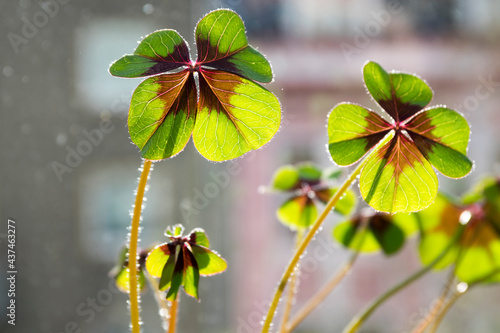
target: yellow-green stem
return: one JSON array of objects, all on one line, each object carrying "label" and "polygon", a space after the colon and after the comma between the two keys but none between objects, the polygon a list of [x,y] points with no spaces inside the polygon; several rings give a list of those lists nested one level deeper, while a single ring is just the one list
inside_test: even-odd
[{"label": "yellow-green stem", "polygon": [[358,257],[360,249],[363,245],[366,236],[368,225],[368,220],[364,218],[359,231],[362,236],[361,238],[347,262],[342,265],[335,273],[328,283],[323,286],[297,313],[290,322],[285,333],[290,332],[295,328],[328,296],[343,279],[351,269]]},{"label": "yellow-green stem", "polygon": [[139,299],[137,277],[137,253],[139,229],[143,200],[147,182],[152,163],[150,160],[144,160],[137,190],[131,225],[129,247],[129,260],[128,265],[129,273],[130,307],[131,325],[132,333],[140,333],[140,324]]},{"label": "yellow-green stem", "polygon": [[451,269],[449,273],[446,284],[440,296],[434,303],[430,310],[425,317],[413,331],[412,329],[412,333],[423,333],[428,327],[435,319],[438,315],[442,309],[445,303],[449,293],[455,280],[455,269]]},{"label": "yellow-green stem", "polygon": [[176,329],[177,320],[178,306],[179,300],[179,296],[177,296],[177,298],[173,301],[172,302],[170,309],[169,325],[168,332],[169,333],[175,333]]},{"label": "yellow-green stem", "polygon": [[[280,333],[285,333],[287,325],[290,315],[295,295],[296,290],[296,284],[298,277],[298,271],[296,271],[291,275],[289,286],[287,298],[285,305],[280,331]],[[296,250],[300,244],[303,237],[304,230],[298,229],[296,236],[296,243],[294,249]]]},{"label": "yellow-green stem", "polygon": [[377,308],[394,295],[430,271],[450,250],[460,239],[464,231],[465,225],[460,225],[458,229],[449,244],[445,248],[432,262],[386,292],[369,305],[353,318],[343,332],[344,333],[356,333],[363,324]]},{"label": "yellow-green stem", "polygon": [[496,275],[500,273],[500,268],[497,268],[490,273],[471,282],[467,285],[467,289],[459,291],[458,287],[454,294],[452,294],[434,321],[432,326],[429,331],[429,333],[435,333],[441,322],[449,310],[456,302],[459,298],[467,292],[471,290],[471,288],[478,284],[480,284],[488,280]]},{"label": "yellow-green stem", "polygon": [[436,317],[436,318],[433,323],[433,326],[430,328],[429,333],[435,333],[437,329],[442,320],[451,307],[465,292],[460,293],[456,292],[451,296],[450,297],[446,303],[442,308],[440,312]]},{"label": "yellow-green stem", "polygon": [[319,229],[322,223],[335,206],[338,201],[345,193],[360,173],[365,163],[363,160],[356,168],[344,183],[332,197],[326,205],[324,210],[314,223],[309,231],[302,241],[300,245],[290,261],[281,278],[280,282],[272,300],[271,304],[263,325],[262,333],[269,333],[280,299],[287,284],[299,261],[305,250]]},{"label": "yellow-green stem", "polygon": [[290,321],[285,332],[290,332],[294,329],[316,308],[335,288],[343,279],[351,269],[359,254],[359,251],[354,251],[348,261],[341,266],[327,284],[324,285],[297,313]]},{"label": "yellow-green stem", "polygon": [[166,330],[168,329],[169,317],[169,303],[166,298],[163,292],[158,289],[159,285],[158,281],[153,278],[150,274],[146,272],[145,274],[148,280],[148,282],[154,293],[154,296],[158,305],[159,311],[160,316],[162,320],[162,327]]}]

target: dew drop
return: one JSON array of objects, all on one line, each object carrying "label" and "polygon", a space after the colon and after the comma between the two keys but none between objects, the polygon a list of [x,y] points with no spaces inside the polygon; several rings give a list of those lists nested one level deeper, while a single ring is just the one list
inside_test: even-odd
[{"label": "dew drop", "polygon": [[464,293],[468,288],[468,284],[464,282],[462,282],[457,285],[456,289],[458,293]]}]

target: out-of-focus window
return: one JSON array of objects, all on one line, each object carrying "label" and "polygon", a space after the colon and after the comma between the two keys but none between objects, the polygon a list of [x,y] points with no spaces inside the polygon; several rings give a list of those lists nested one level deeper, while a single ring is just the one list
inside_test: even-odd
[{"label": "out-of-focus window", "polygon": [[[79,182],[79,234],[80,244],[85,255],[91,260],[109,263],[115,262],[120,248],[126,241],[131,218],[129,214],[132,208],[137,182],[129,181],[137,178],[137,159],[121,161],[116,160],[89,167],[82,173]],[[153,242],[163,241],[162,236],[167,223],[166,218],[172,215],[173,208],[172,199],[173,195],[172,185],[169,177],[158,170],[156,171],[155,184],[146,192],[143,213],[143,221],[148,227],[144,229],[140,236],[141,244],[153,244]]]},{"label": "out-of-focus window", "polygon": [[96,19],[77,29],[75,35],[75,55],[76,59],[75,78],[78,103],[90,111],[99,112],[105,109],[112,109],[117,102],[117,97],[125,94],[129,95],[138,84],[140,79],[126,79],[118,80],[109,74],[108,69],[111,63],[125,54],[133,53],[131,46],[136,45],[145,36],[155,30],[147,21],[107,18],[100,20]]}]

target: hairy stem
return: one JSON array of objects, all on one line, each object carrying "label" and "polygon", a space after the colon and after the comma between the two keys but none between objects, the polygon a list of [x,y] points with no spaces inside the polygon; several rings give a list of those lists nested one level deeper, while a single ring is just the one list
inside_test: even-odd
[{"label": "hairy stem", "polygon": [[442,320],[446,314],[449,310],[464,293],[465,292],[459,293],[457,292],[452,295],[444,305],[439,313],[436,317],[433,323],[433,325],[430,329],[429,333],[437,332],[436,331],[437,329]]},{"label": "hairy stem", "polygon": [[130,307],[131,325],[132,333],[140,333],[139,293],[138,292],[137,273],[138,268],[137,261],[137,253],[139,229],[143,200],[147,182],[152,163],[150,160],[144,160],[137,190],[133,213],[130,232],[128,265],[129,273]]},{"label": "hairy stem", "polygon": [[429,331],[429,333],[435,333],[441,322],[447,313],[460,297],[470,290],[473,287],[478,284],[480,284],[492,278],[496,275],[500,273],[500,268],[497,268],[490,273],[483,276],[472,282],[467,285],[465,290],[458,290],[459,288],[452,294],[434,321],[432,326]]},{"label": "hairy stem", "polygon": [[342,265],[335,273],[328,283],[323,286],[298,312],[291,320],[286,332],[291,332],[295,328],[328,296],[343,279],[351,269],[358,257],[361,248],[364,242],[368,225],[368,221],[366,218],[362,223],[359,232],[363,234],[361,238],[347,262]]},{"label": "hairy stem", "polygon": [[305,250],[319,229],[325,219],[335,206],[338,201],[345,193],[360,173],[365,163],[366,159],[361,163],[360,163],[344,183],[332,197],[326,205],[324,210],[314,223],[309,231],[302,241],[289,263],[282,276],[279,284],[273,298],[263,326],[262,333],[269,333],[280,299],[287,284],[299,261]]},{"label": "hairy stem", "polygon": [[353,252],[348,261],[341,266],[335,273],[331,279],[302,307],[292,319],[287,327],[286,332],[290,332],[294,329],[316,308],[335,288],[343,279],[351,269],[359,254],[359,251]]},{"label": "hairy stem", "polygon": [[448,277],[447,282],[440,296],[434,303],[430,310],[425,317],[420,323],[411,333],[422,333],[428,328],[429,324],[433,322],[438,315],[442,309],[447,299],[451,289],[455,281],[455,269],[451,269]]},{"label": "hairy stem", "polygon": [[465,251],[464,248],[471,243],[477,234],[478,229],[477,227],[473,237],[471,237],[467,240],[467,244],[462,244],[459,249],[453,269],[450,270],[446,285],[441,294],[425,317],[420,323],[411,333],[423,333],[436,318],[441,312],[443,307],[447,301],[450,293],[455,281],[455,277],[456,269]]},{"label": "hairy stem", "polygon": [[179,296],[177,296],[177,298],[173,301],[172,301],[170,309],[169,324],[168,333],[175,333],[176,329],[177,320],[178,306],[179,300]]},{"label": "hairy stem", "polygon": [[458,229],[450,242],[440,254],[429,264],[421,269],[380,296],[354,317],[342,333],[356,333],[362,325],[371,315],[377,308],[394,295],[430,271],[450,250],[459,240],[463,233],[465,225],[461,225]]},{"label": "hairy stem", "polygon": [[[292,274],[288,288],[288,293],[283,315],[281,326],[279,332],[286,333],[287,331],[286,327],[289,319],[294,299],[296,291],[296,285],[299,273],[297,267],[297,271]],[[296,234],[296,238],[295,251],[298,247],[303,237],[304,230],[299,229]]]},{"label": "hairy stem", "polygon": [[159,290],[159,286],[158,281],[153,278],[150,274],[146,273],[145,274],[148,280],[148,282],[154,293],[154,296],[159,308],[159,314],[162,320],[162,328],[168,333],[169,315],[170,311],[169,310],[169,303],[166,298],[163,292]]}]

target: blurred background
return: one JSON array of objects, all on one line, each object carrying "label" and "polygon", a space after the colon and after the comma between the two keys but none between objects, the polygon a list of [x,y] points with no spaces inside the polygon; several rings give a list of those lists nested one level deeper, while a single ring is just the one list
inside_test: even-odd
[{"label": "blurred background", "polygon": [[[128,331],[127,295],[113,292],[108,275],[126,238],[141,159],[138,150],[130,141],[126,125],[129,98],[140,79],[117,79],[108,74],[109,64],[126,53],[132,53],[140,39],[156,29],[175,28],[189,43],[194,56],[193,31],[198,20],[209,10],[232,7],[245,21],[250,43],[258,48],[272,63],[276,81],[266,87],[278,95],[284,109],[281,129],[268,146],[229,163],[214,163],[204,160],[190,142],[184,152],[172,159],[156,164],[149,184],[141,240],[143,246],[166,241],[163,232],[169,224],[183,223],[188,231],[198,226],[206,229],[212,247],[226,258],[230,266],[225,274],[200,280],[201,303],[182,295],[178,332],[257,332],[271,296],[293,249],[294,235],[276,220],[275,210],[285,197],[258,194],[258,186],[268,184],[277,166],[309,160],[323,167],[331,165],[327,152],[326,115],[340,101],[352,101],[377,110],[362,84],[361,68],[368,59],[376,61],[386,68],[414,72],[426,79],[436,94],[432,104],[445,104],[462,112],[472,125],[469,155],[475,162],[475,172],[463,180],[451,181],[440,176],[440,189],[458,196],[486,174],[500,173],[500,106],[500,2],[493,0],[443,0],[435,1],[385,0],[157,0],[88,1],[69,0],[0,0],[0,122],[1,154],[0,309],[7,307],[7,218],[16,221],[17,309],[16,327],[9,326],[2,310],[0,332],[89,332],[120,333]],[[340,287],[299,328],[296,332],[339,332],[363,305],[420,267],[415,239],[389,260],[380,255],[363,256]],[[445,284],[446,274],[438,273],[427,276],[384,305],[368,322],[362,332],[409,332],[425,315]],[[440,332],[500,332],[499,302],[500,287],[479,287],[461,299],[443,323]],[[304,303],[350,254],[332,241],[330,228],[340,219],[332,214],[310,249],[304,265],[297,305]],[[150,291],[142,297],[143,332],[162,332],[156,306]]]}]

